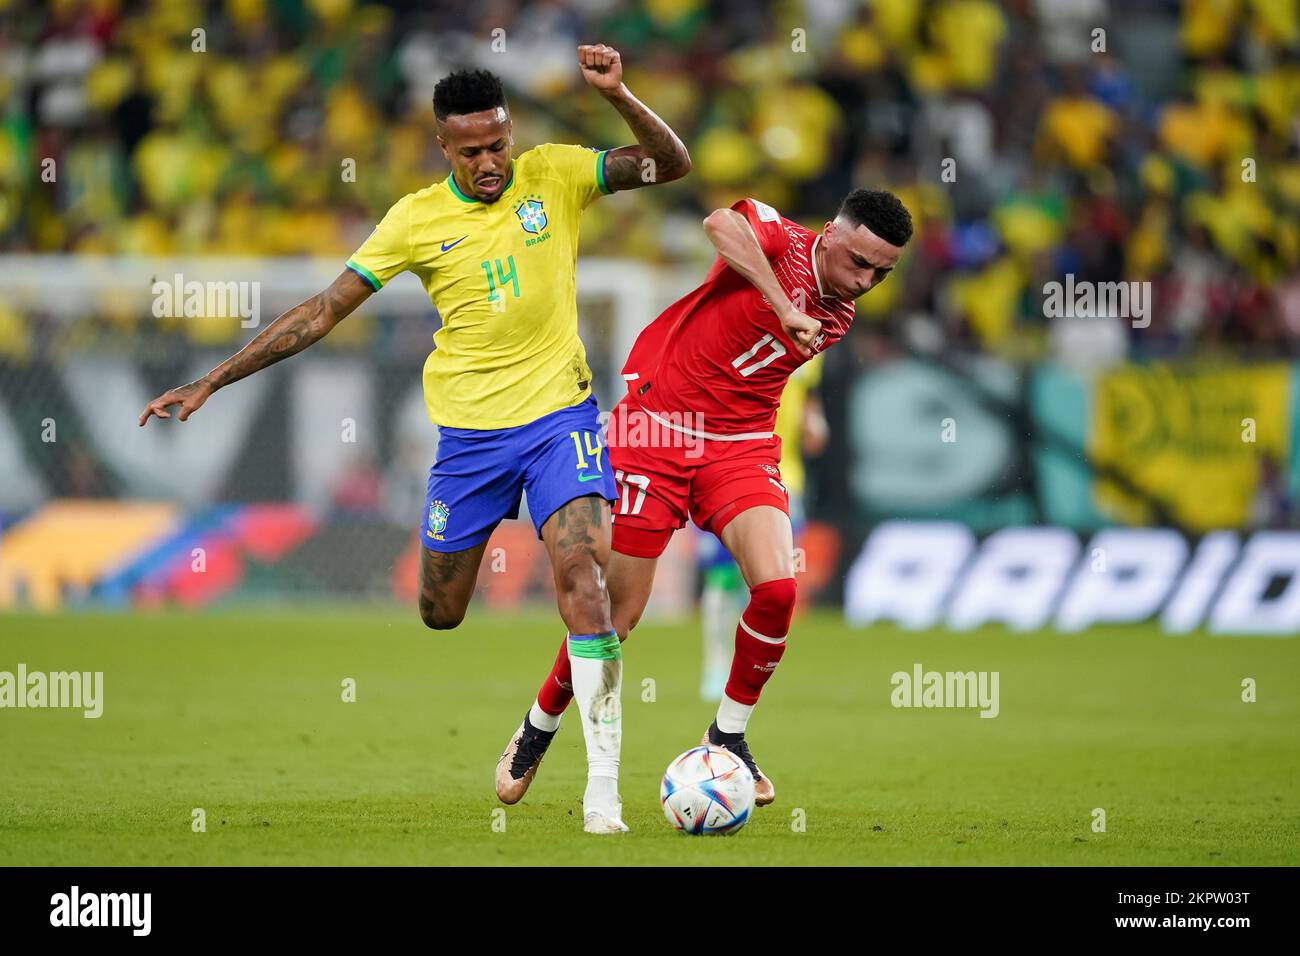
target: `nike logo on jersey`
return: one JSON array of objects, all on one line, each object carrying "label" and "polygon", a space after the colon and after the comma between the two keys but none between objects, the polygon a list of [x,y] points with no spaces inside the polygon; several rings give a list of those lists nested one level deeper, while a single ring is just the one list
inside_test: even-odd
[{"label": "nike logo on jersey", "polygon": [[449,243],[444,241],[441,246],[441,251],[444,252],[448,251],[466,238],[468,236],[463,236]]},{"label": "nike logo on jersey", "polygon": [[598,480],[602,475],[592,475],[585,473],[580,473],[578,477],[579,482],[585,482],[593,480]]}]

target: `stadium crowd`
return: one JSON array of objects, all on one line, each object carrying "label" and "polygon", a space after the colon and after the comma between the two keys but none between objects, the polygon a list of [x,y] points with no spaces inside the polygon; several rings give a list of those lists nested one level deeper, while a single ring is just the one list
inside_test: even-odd
[{"label": "stadium crowd", "polygon": [[[354,0],[58,0],[29,4],[0,1],[0,251],[162,256],[187,254],[347,256],[396,197],[446,176],[429,108],[433,82],[454,67],[483,66],[503,76],[511,93],[517,150],[548,140],[614,146],[627,138],[617,115],[583,86],[573,59],[579,42],[610,42],[625,55],[627,84],[678,130],[693,152],[694,172],[677,186],[595,204],[584,221],[583,251],[659,263],[699,263],[710,255],[698,223],[707,210],[752,194],[815,226],[851,187],[893,188],[912,209],[919,231],[898,275],[859,303],[860,324],[883,323],[901,335],[1021,359],[1050,355],[1050,324],[1043,317],[1043,283],[1072,272],[1080,281],[1149,280],[1155,297],[1151,326],[1125,334],[1130,355],[1171,356],[1224,347],[1238,353],[1295,357],[1300,336],[1300,3],[1295,0],[803,0],[559,0],[365,4]],[[22,354],[27,319],[0,304],[0,353]]]}]

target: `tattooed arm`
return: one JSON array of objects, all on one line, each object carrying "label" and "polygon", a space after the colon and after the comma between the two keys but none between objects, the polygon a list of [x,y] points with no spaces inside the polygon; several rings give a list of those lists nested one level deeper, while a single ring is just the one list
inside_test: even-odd
[{"label": "tattooed arm", "polygon": [[797,309],[782,288],[752,226],[743,214],[728,208],[719,208],[704,219],[704,232],[725,263],[751,283],[771,305],[782,325],[800,353],[806,358],[812,355],[811,345],[821,328],[820,322]]},{"label": "tattooed arm", "polygon": [[623,190],[680,179],[690,171],[691,163],[688,151],[680,139],[668,125],[633,95],[622,82],[622,68],[620,55],[617,50],[603,44],[579,46],[578,50],[581,69],[585,80],[608,100],[622,116],[636,137],[639,145],[621,147],[609,151],[605,158],[605,181],[610,190]]},{"label": "tattooed arm", "polygon": [[179,420],[184,421],[218,389],[303,350],[326,335],[331,329],[356,309],[372,292],[370,285],[350,269],[345,271],[324,291],[281,315],[239,352],[223,362],[199,380],[170,390],[149,403],[138,420],[141,427],[152,417],[169,418],[168,406],[180,405]]}]

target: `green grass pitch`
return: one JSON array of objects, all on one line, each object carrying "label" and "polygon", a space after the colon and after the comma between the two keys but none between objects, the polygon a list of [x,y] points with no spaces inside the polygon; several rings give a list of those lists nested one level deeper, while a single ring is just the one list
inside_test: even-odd
[{"label": "green grass pitch", "polygon": [[[553,612],[497,618],[476,607],[456,632],[427,632],[411,611],[237,609],[203,614],[0,616],[0,669],[104,671],[104,715],[96,721],[69,710],[0,709],[0,865],[500,864],[1235,865],[1300,863],[1300,640],[1161,635],[1152,627],[1112,627],[1076,635],[1012,634],[997,626],[969,634],[902,632],[892,626],[850,631],[834,614],[798,618],[790,647],[750,725],[750,744],[777,786],[777,801],[730,838],[689,838],[668,828],[658,804],[658,779],[670,759],[697,742],[713,711],[697,698],[699,643],[695,624],[643,625],[625,647],[623,796],[629,835],[596,838],[580,831],[585,761],[576,713],[570,712],[526,800],[494,817],[493,767],[551,661],[562,631]],[[998,670],[1001,714],[982,720],[974,710],[894,709],[889,676],[919,661],[928,670]],[[1257,680],[1257,702],[1241,700],[1246,676]],[[356,703],[342,701],[343,679],[356,680]],[[206,833],[191,829],[195,807],[206,813]],[[1094,807],[1105,810],[1105,832],[1093,832]]]}]

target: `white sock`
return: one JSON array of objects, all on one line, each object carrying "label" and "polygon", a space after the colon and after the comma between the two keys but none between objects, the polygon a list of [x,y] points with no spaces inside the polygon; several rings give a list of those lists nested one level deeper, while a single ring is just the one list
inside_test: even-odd
[{"label": "white sock", "polygon": [[552,715],[542,709],[539,702],[535,700],[530,710],[528,717],[529,723],[538,730],[549,732],[553,732],[557,730],[560,724],[562,714]]},{"label": "white sock", "polygon": [[581,715],[588,758],[588,784],[584,799],[584,813],[594,809],[609,815],[618,815],[617,785],[621,745],[621,699],[622,661],[617,635],[612,631],[607,634],[570,636],[568,642],[574,697]]},{"label": "white sock", "polygon": [[594,809],[599,810],[607,815],[617,818],[621,817],[621,809],[617,786],[617,779],[608,776],[589,776],[583,800],[584,813]]},{"label": "white sock", "polygon": [[717,710],[716,723],[719,730],[725,733],[744,733],[749,719],[754,709],[754,705],[747,705],[734,701],[725,692]]}]

